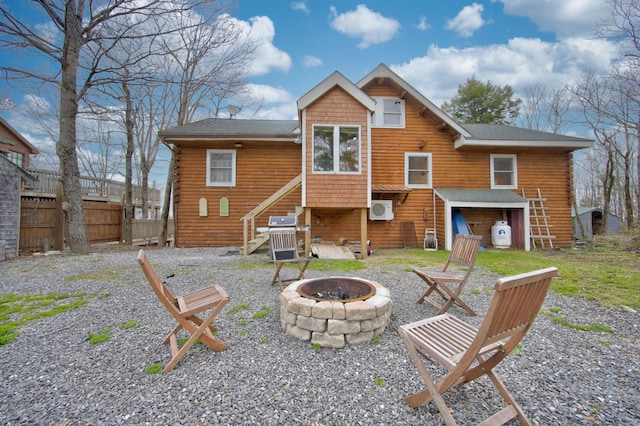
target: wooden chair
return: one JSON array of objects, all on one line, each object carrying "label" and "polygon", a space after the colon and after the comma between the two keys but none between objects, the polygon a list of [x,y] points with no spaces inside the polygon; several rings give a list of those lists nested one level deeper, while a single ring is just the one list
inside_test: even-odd
[{"label": "wooden chair", "polygon": [[[416,303],[428,302],[434,306],[439,310],[436,315],[442,314],[448,311],[452,304],[455,303],[466,310],[470,315],[475,316],[476,314],[474,310],[461,300],[460,295],[471,274],[480,245],[481,236],[461,234],[457,234],[450,254],[441,271],[430,271],[417,268],[411,269],[428,284],[428,288],[420,297]],[[448,272],[449,267],[453,263],[459,264],[464,270],[464,275],[455,275]],[[441,304],[429,297],[434,292],[441,296],[445,302]],[[457,285],[454,290],[449,286],[452,284]]]},{"label": "wooden chair", "polygon": [[281,269],[285,263],[291,263],[297,264],[299,271],[298,278],[290,279],[284,281],[292,281],[304,278],[304,273],[311,259],[307,257],[300,257],[298,252],[297,241],[297,231],[294,229],[270,229],[269,233],[271,256],[275,266],[275,273],[271,283],[273,286],[277,280],[282,291],[283,289],[283,281],[280,275]]},{"label": "wooden chair", "polygon": [[[170,314],[174,317],[178,324],[168,336],[163,340],[163,344],[170,343],[172,355],[171,361],[164,367],[163,372],[169,372],[180,361],[192,345],[198,340],[215,351],[227,350],[227,346],[214,338],[213,333],[217,329],[212,325],[213,321],[230,299],[226,293],[218,284],[177,297],[172,294],[164,283],[158,276],[148,260],[144,250],[140,250],[137,257],[146,277],[157,296]],[[178,347],[177,334],[182,328],[191,335],[181,348]],[[207,310],[211,311],[205,318],[201,318],[196,315]]]},{"label": "wooden chair", "polygon": [[[493,370],[516,346],[526,334],[540,310],[552,279],[557,276],[557,269],[552,267],[498,280],[495,285],[495,293],[483,322],[477,329],[449,314],[444,314],[399,327],[399,333],[410,356],[427,388],[404,399],[413,408],[434,401],[444,420],[447,425],[456,425],[451,412],[441,395],[453,386],[470,382],[486,374],[502,397],[506,407],[486,420],[482,424],[503,424],[516,416],[521,424],[530,425],[529,421],[513,397]],[[449,372],[435,382],[427,369],[420,354],[445,367]]]}]

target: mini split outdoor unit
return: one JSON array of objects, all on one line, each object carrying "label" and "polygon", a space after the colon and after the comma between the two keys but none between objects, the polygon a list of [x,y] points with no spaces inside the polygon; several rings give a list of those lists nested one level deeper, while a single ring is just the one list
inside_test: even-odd
[{"label": "mini split outdoor unit", "polygon": [[369,211],[369,220],[392,220],[394,217],[392,210],[393,204],[392,200],[371,200],[371,207]]}]

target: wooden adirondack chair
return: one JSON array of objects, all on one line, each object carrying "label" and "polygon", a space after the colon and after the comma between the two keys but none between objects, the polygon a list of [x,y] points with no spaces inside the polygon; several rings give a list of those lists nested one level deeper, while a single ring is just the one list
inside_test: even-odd
[{"label": "wooden adirondack chair", "polygon": [[[212,325],[213,321],[230,299],[224,290],[218,284],[176,297],[172,294],[164,283],[158,276],[148,260],[145,252],[141,249],[138,254],[137,259],[157,297],[178,323],[171,333],[163,340],[163,344],[170,343],[172,358],[168,364],[164,367],[163,372],[169,372],[181,360],[192,345],[198,340],[215,351],[227,350],[227,346],[214,338],[213,333],[217,329]],[[191,335],[180,349],[178,345],[177,334],[182,328]],[[211,311],[205,318],[201,318],[196,315],[207,310]]]},{"label": "wooden adirondack chair", "polygon": [[[457,234],[450,254],[441,271],[431,271],[413,267],[413,271],[428,284],[428,288],[420,297],[416,303],[421,303],[427,301],[439,310],[436,315],[444,314],[455,303],[466,310],[471,315],[475,316],[476,312],[469,306],[461,300],[460,295],[472,272],[479,248],[482,236],[461,234]],[[463,275],[450,274],[448,270],[452,263],[460,264],[465,270]],[[441,296],[445,302],[441,304],[429,297],[434,292]],[[451,284],[457,285],[454,289],[450,288]]]},{"label": "wooden adirondack chair", "polygon": [[307,257],[300,257],[298,252],[297,239],[297,233],[295,229],[273,229],[269,231],[270,246],[272,259],[275,266],[275,273],[271,282],[273,286],[277,280],[282,291],[283,289],[283,281],[280,275],[283,265],[287,263],[293,263],[298,265],[299,273],[296,278],[284,280],[285,281],[292,281],[304,278],[304,273],[311,259]]},{"label": "wooden adirondack chair", "polygon": [[[526,334],[533,323],[543,303],[552,279],[557,276],[557,269],[553,267],[497,280],[495,286],[495,292],[484,320],[478,330],[448,313],[399,327],[399,333],[410,356],[427,388],[404,399],[412,408],[434,401],[444,420],[447,425],[456,425],[452,414],[442,395],[453,386],[470,382],[486,374],[502,397],[506,407],[486,420],[482,424],[503,424],[516,416],[521,424],[530,424],[521,408],[493,370],[516,346]],[[434,380],[426,367],[420,354],[445,367],[449,372],[437,381]]]}]

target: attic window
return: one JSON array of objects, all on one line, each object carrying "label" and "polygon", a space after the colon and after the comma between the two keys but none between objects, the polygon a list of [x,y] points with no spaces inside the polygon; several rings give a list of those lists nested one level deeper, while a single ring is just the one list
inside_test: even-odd
[{"label": "attic window", "polygon": [[376,109],[373,116],[372,127],[393,128],[405,128],[405,101],[400,98],[393,98],[373,97],[376,101]]}]

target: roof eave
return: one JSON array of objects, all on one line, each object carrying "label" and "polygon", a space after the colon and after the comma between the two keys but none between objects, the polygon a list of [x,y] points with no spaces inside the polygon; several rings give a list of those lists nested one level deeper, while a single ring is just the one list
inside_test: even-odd
[{"label": "roof eave", "polygon": [[454,142],[454,148],[457,149],[468,146],[473,147],[508,147],[512,148],[517,147],[528,147],[533,148],[537,147],[548,148],[563,148],[576,150],[593,147],[594,143],[593,141],[557,141],[529,140],[500,140],[476,139],[461,137]]},{"label": "roof eave", "polygon": [[163,141],[168,143],[202,141],[206,142],[225,141],[248,141],[283,142],[295,142],[298,136],[297,134],[285,135],[251,135],[235,134],[217,135],[213,136],[209,134],[195,135],[191,134],[187,135],[168,135],[159,133],[158,135]]},{"label": "roof eave", "polygon": [[337,86],[341,88],[367,108],[370,111],[375,111],[376,104],[375,100],[366,94],[358,87],[337,71],[336,71],[308,92],[298,99],[297,103],[298,111],[301,111],[305,109],[323,95],[333,88]]}]

